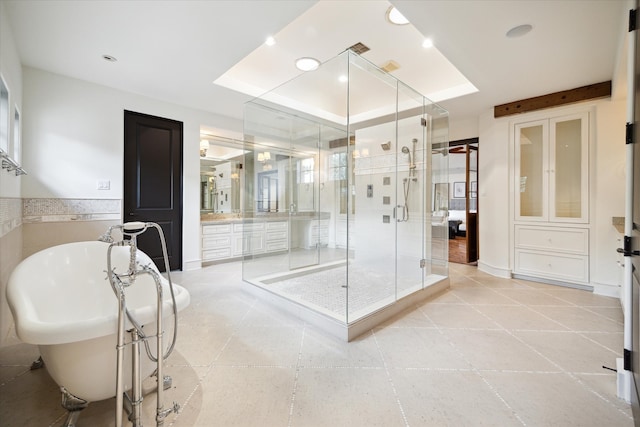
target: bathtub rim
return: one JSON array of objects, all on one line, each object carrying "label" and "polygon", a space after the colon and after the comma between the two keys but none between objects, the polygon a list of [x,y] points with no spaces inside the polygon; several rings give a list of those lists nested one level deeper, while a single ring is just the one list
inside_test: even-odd
[{"label": "bathtub rim", "polygon": [[[13,317],[16,333],[19,339],[25,343],[39,345],[50,345],[63,344],[111,335],[117,333],[117,304],[115,294],[113,297],[115,310],[113,315],[109,315],[85,319],[81,323],[76,320],[67,322],[61,321],[51,322],[39,320],[34,306],[25,296],[26,291],[22,289],[19,284],[24,275],[32,275],[31,269],[35,267],[30,264],[36,263],[42,257],[46,257],[54,251],[60,251],[84,247],[95,248],[96,251],[104,251],[105,267],[106,271],[106,255],[109,244],[97,241],[86,241],[69,243],[53,246],[40,251],[26,258],[18,264],[9,277],[6,290],[6,299]],[[173,283],[175,298],[178,312],[190,305],[190,296],[188,291],[180,285]],[[148,322],[156,317],[156,305],[141,307],[132,311],[132,315],[143,324]],[[163,310],[165,319],[172,311],[171,296],[168,287],[168,280],[161,274],[160,279],[163,285]],[[147,255],[140,251],[141,258],[150,260]],[[104,286],[109,286],[106,280]]]}]

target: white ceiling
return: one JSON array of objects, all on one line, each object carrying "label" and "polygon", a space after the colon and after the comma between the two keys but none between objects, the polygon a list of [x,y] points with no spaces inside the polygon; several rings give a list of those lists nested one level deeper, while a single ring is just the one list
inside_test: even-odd
[{"label": "white ceiling", "polygon": [[[433,38],[436,49],[427,54],[420,48],[407,48],[405,39],[388,35],[384,18],[374,25],[364,19],[362,10],[385,10],[388,3],[379,1],[320,1],[293,0],[275,1],[78,1],[4,0],[20,58],[25,65],[182,105],[236,118],[242,118],[242,106],[251,96],[214,84],[216,80],[254,51],[265,57],[264,42],[267,36],[283,37],[279,62],[256,67],[263,77],[281,78],[277,67],[291,67],[290,60],[282,61],[282,57],[314,56],[323,61],[337,55],[353,43],[362,42],[373,49],[362,56],[379,65],[384,58],[397,60],[402,67],[396,72],[399,79],[433,96],[440,88],[432,83],[446,80],[430,73],[445,66],[445,76],[454,73],[435,58],[442,53],[479,92],[439,102],[455,118],[468,118],[499,104],[613,79],[621,52],[627,2],[622,0],[486,1],[436,1],[394,0],[390,1],[412,22],[414,35]],[[525,23],[533,25],[533,31],[520,38],[510,39],[504,35],[512,27]],[[324,23],[313,26],[310,21],[294,21],[308,16],[315,9],[322,10]],[[101,58],[105,53],[119,60],[111,64]],[[304,40],[294,30],[307,32]],[[417,57],[427,58],[427,63],[416,61]]]}]

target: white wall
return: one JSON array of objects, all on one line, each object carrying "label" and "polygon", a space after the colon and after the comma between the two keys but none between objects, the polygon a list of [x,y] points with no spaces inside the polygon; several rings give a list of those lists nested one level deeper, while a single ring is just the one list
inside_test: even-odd
[{"label": "white wall", "polygon": [[[238,131],[243,130],[241,121],[223,117],[125,92],[32,68],[25,67],[23,76],[24,82],[24,118],[23,125],[24,147],[23,162],[29,173],[23,180],[22,198],[73,198],[122,199],[124,109],[184,122],[183,245],[183,263],[185,269],[199,268],[200,264],[199,163],[200,126],[208,126]],[[96,190],[96,180],[111,180],[111,190]]]},{"label": "white wall", "polygon": [[[18,176],[0,168],[0,347],[17,342],[13,330],[13,322],[5,296],[6,288],[10,274],[21,259],[23,242],[22,237],[22,216],[20,195],[23,176]],[[4,2],[0,2],[0,71],[9,89],[10,115],[10,132],[9,137],[13,138],[12,132],[14,108],[17,105],[24,118],[24,111],[22,107],[22,70],[9,23]],[[20,164],[22,159],[16,159]]]},{"label": "white wall", "polygon": [[612,216],[624,216],[624,175],[625,149],[624,145],[625,105],[624,99],[611,100],[607,99],[532,113],[495,119],[492,110],[481,115],[479,129],[480,149],[479,162],[480,198],[479,233],[480,259],[478,265],[481,270],[500,276],[509,276],[513,267],[509,248],[510,230],[510,218],[513,200],[509,187],[510,177],[509,172],[510,132],[513,121],[524,121],[544,115],[554,115],[579,109],[595,109],[595,121],[592,125],[595,136],[591,149],[590,202],[591,207],[590,224],[591,228],[590,241],[591,252],[590,265],[590,281],[596,292],[612,295],[619,293],[620,279],[616,250],[620,236],[612,225]]},{"label": "white wall", "polygon": [[449,118],[449,140],[453,141],[479,137],[478,136],[479,132],[479,124],[478,117],[473,117],[469,118]]},{"label": "white wall", "polygon": [[[22,73],[20,61],[15,45],[10,25],[8,21],[4,3],[0,1],[0,73],[8,87],[10,108],[9,115],[11,124],[9,138],[13,139],[12,125],[16,105],[22,114]],[[20,177],[15,177],[15,175],[2,170],[0,176],[0,197],[20,197]],[[21,159],[14,159],[18,162],[21,163]]]},{"label": "white wall", "polygon": [[480,116],[479,123],[478,188],[478,220],[479,256],[478,265],[479,269],[501,277],[510,277],[509,256],[509,190],[508,147],[509,139],[508,120],[494,120],[493,115],[493,110],[489,110]]}]

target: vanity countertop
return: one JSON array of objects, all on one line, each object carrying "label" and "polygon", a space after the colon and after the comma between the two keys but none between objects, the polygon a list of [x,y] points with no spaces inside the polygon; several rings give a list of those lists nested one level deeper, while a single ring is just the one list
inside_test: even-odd
[{"label": "vanity countertop", "polygon": [[298,212],[295,214],[290,216],[288,212],[280,212],[278,213],[262,213],[244,217],[238,214],[222,214],[218,213],[210,214],[201,214],[201,224],[211,224],[248,222],[259,221],[281,221],[290,219],[295,220],[330,219],[330,212],[322,212],[318,213],[314,212]]}]

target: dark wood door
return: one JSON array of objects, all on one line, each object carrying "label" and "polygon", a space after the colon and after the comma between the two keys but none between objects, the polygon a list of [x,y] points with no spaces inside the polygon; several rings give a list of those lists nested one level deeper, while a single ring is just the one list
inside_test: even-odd
[{"label": "dark wood door", "polygon": [[[162,229],[166,240],[170,269],[175,270],[182,269],[182,198],[183,176],[182,170],[183,134],[183,126],[181,122],[129,111],[124,111],[124,222],[137,221],[157,223]],[[164,260],[159,237],[154,228],[138,236],[138,247],[151,257],[160,270],[164,272]]]}]

